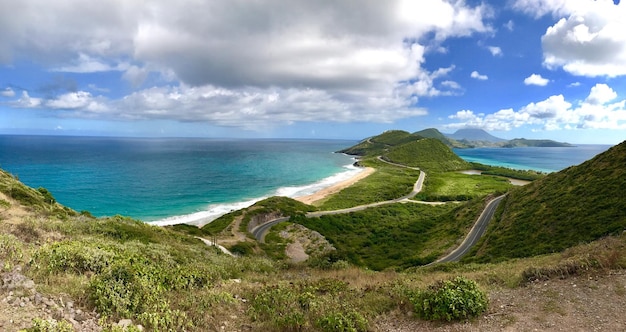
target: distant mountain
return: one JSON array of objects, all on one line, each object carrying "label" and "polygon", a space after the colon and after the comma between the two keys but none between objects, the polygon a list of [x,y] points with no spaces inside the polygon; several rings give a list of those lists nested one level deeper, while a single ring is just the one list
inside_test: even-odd
[{"label": "distant mountain", "polygon": [[562,142],[558,142],[551,140],[542,139],[536,140],[520,138],[515,138],[517,139],[510,140],[502,146],[507,148],[520,147],[572,147],[572,144]]},{"label": "distant mountain", "polygon": [[472,147],[463,143],[451,138],[447,137],[438,130],[434,128],[429,128],[416,132],[412,134],[427,138],[433,138],[437,139],[450,147],[457,148],[465,148]]},{"label": "distant mountain", "polygon": [[496,137],[481,129],[460,129],[452,134],[446,134],[445,136],[450,142],[454,142],[457,145],[451,144],[447,145],[459,148],[488,147],[504,147],[508,148],[521,147],[572,147],[572,144],[543,139],[531,139],[517,138],[512,140],[508,140]]},{"label": "distant mountain", "polygon": [[572,246],[592,241],[611,234],[622,234],[626,229],[626,202],[624,198],[626,183],[626,141],[577,166],[573,166],[559,172],[550,174],[525,186],[512,190],[501,204],[500,213],[496,221],[491,223],[484,237],[474,251],[478,261],[491,262],[509,258],[526,257],[561,251]]},{"label": "distant mountain", "polygon": [[450,138],[461,141],[471,141],[469,142],[476,141],[483,142],[500,143],[505,142],[508,140],[496,137],[481,129],[458,129],[455,133],[447,135],[448,138]]}]

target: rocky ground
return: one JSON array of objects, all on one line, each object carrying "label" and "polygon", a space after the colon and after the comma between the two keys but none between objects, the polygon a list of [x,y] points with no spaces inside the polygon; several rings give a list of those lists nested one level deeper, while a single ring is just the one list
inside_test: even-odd
[{"label": "rocky ground", "polygon": [[608,274],[596,276],[583,276],[534,282],[524,287],[513,289],[499,289],[489,292],[490,308],[488,312],[474,321],[458,323],[433,323],[417,320],[409,315],[401,313],[381,319],[377,327],[381,331],[440,331],[444,332],[469,331],[626,331],[626,316],[623,311],[626,306],[626,271],[614,271]]}]

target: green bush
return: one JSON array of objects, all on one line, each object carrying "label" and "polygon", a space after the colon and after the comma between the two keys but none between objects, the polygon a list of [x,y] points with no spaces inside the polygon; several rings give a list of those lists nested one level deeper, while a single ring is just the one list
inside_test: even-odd
[{"label": "green bush", "polygon": [[358,312],[354,310],[347,310],[343,311],[335,311],[327,314],[322,317],[316,322],[318,327],[319,327],[324,331],[333,331],[350,332],[367,331],[368,327],[368,322],[366,318]]},{"label": "green bush", "polygon": [[33,321],[33,326],[23,331],[30,332],[71,332],[75,331],[72,325],[68,322],[64,320],[60,321],[52,320],[44,320],[36,317]]},{"label": "green bush", "polygon": [[443,320],[448,321],[465,319],[475,317],[486,311],[488,306],[488,297],[477,285],[474,281],[461,277],[457,277],[450,280],[441,281],[431,286],[426,291],[419,291],[410,299],[414,306],[414,310],[419,317],[428,320]]}]

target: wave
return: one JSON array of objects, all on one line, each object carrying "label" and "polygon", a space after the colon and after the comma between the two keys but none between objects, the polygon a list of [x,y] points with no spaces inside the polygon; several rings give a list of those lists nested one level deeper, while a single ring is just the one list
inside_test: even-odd
[{"label": "wave", "polygon": [[350,164],[342,167],[346,170],[323,179],[317,182],[308,185],[281,187],[274,191],[272,195],[261,197],[239,202],[214,204],[209,205],[206,210],[184,215],[174,216],[154,221],[148,221],[149,224],[160,226],[165,226],[179,224],[184,224],[195,225],[200,227],[209,223],[230,212],[250,207],[257,202],[272,196],[282,196],[294,198],[310,195],[323,189],[327,188],[351,178],[364,170],[364,168],[360,168]]}]

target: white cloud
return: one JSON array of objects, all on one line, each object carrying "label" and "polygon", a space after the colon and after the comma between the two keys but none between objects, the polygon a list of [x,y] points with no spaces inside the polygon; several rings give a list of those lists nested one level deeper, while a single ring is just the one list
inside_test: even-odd
[{"label": "white cloud", "polygon": [[117,71],[123,71],[130,66],[126,63],[119,63],[114,66],[110,65],[99,59],[94,58],[88,55],[80,52],[77,59],[73,61],[71,65],[66,65],[59,67],[52,68],[51,71],[65,72],[78,73],[92,73],[96,72]]},{"label": "white cloud", "polygon": [[476,71],[474,71],[469,75],[473,78],[480,80],[487,80],[488,78],[488,76],[487,75],[483,75]]},{"label": "white cloud", "polygon": [[17,101],[11,102],[11,105],[15,107],[22,108],[36,108],[40,107],[42,103],[42,99],[38,98],[31,98],[28,93],[27,91],[22,91],[22,95]]},{"label": "white cloud", "polygon": [[0,90],[0,95],[4,97],[14,97],[15,95],[15,91],[9,87],[8,87],[1,91]]},{"label": "white cloud", "polygon": [[537,130],[587,129],[601,129],[626,130],[626,100],[611,103],[617,96],[614,90],[604,84],[596,84],[591,90],[589,95],[584,101],[572,102],[565,100],[564,95],[554,95],[542,101],[530,103],[516,111],[512,109],[504,109],[491,114],[475,114],[470,110],[462,110],[448,117],[458,121],[445,125],[446,128],[454,129],[470,127],[488,130],[495,130],[506,131],[524,126]]},{"label": "white cloud", "polygon": [[582,0],[576,1],[554,0],[516,0],[514,7],[536,17],[551,14],[559,19],[557,23],[548,28],[542,39],[544,65],[551,69],[561,68],[574,75],[593,77],[598,76],[604,76],[613,77],[626,75],[626,48],[622,46],[626,44],[626,19],[626,7],[622,4],[616,6],[612,0]]},{"label": "white cloud", "polygon": [[[111,105],[120,106],[126,113],[118,116],[129,118],[157,117],[195,121],[215,121],[221,123],[243,121],[264,121],[270,123],[272,118],[294,121],[301,119],[333,119],[334,114],[353,116],[360,119],[362,114],[374,121],[387,121],[425,113],[413,107],[420,97],[458,94],[456,86],[440,83],[451,68],[429,71],[422,67],[426,48],[438,49],[444,39],[494,31],[484,20],[494,15],[487,4],[471,5],[462,0],[336,2],[263,0],[252,2],[244,0],[216,1],[181,0],[176,2],[161,0],[149,2],[116,0],[99,3],[76,0],[63,1],[25,0],[14,3],[0,3],[0,63],[9,64],[14,57],[35,62],[50,70],[81,73],[108,71],[122,71],[122,77],[137,90],[151,73],[158,73],[160,87],[138,91],[120,100],[102,100],[90,95],[95,104],[87,103],[88,95],[66,94],[46,101],[52,109],[71,109],[77,114],[87,106],[108,104],[106,112],[113,112]],[[266,104],[262,107],[246,102],[250,96],[269,95],[279,92],[280,108]],[[228,91],[232,97],[211,97],[206,102],[192,91]],[[373,111],[374,107],[388,107],[379,116]],[[186,103],[182,104],[171,95],[175,90]],[[131,100],[138,104],[137,109],[127,105]]]},{"label": "white cloud", "polygon": [[579,82],[574,82],[572,83],[571,83],[567,86],[570,87],[576,87],[581,86],[581,83]]},{"label": "white cloud", "polygon": [[502,56],[503,54],[501,48],[496,46],[487,46],[488,49],[492,55],[493,56]]},{"label": "white cloud", "polygon": [[545,78],[538,74],[533,74],[523,80],[525,85],[529,85],[546,86],[549,82],[549,80]]},{"label": "white cloud", "polygon": [[617,93],[611,88],[605,84],[596,84],[591,90],[589,95],[584,102],[594,105],[600,105],[605,104],[613,100],[617,97]]}]

